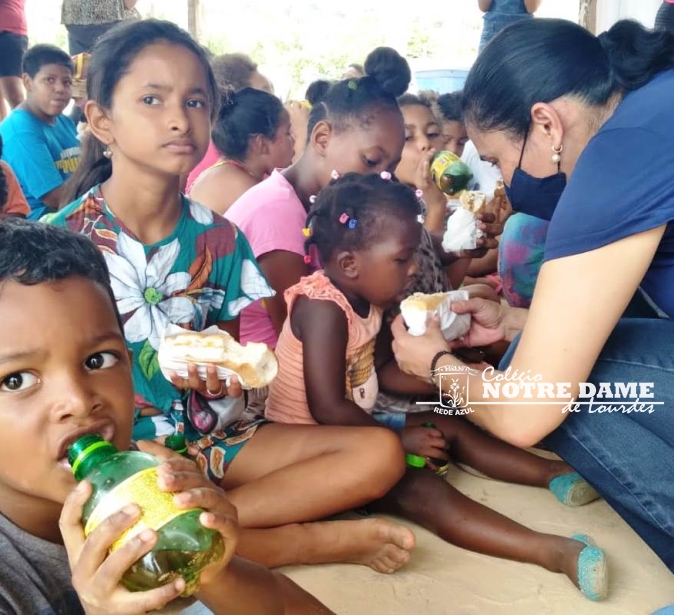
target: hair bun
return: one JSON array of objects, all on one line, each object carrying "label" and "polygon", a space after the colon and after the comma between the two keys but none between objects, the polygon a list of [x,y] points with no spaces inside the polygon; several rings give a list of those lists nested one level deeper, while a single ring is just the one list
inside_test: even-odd
[{"label": "hair bun", "polygon": [[411,73],[409,65],[406,59],[401,56],[395,49],[387,47],[378,47],[369,54],[365,61],[364,67],[365,73],[377,82],[384,92],[391,95],[396,98],[406,92],[409,86],[411,79]]}]

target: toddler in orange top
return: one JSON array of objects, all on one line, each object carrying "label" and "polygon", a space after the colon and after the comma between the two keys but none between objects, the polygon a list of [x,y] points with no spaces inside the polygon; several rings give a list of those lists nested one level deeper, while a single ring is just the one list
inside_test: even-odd
[{"label": "toddler in orange top", "polygon": [[[424,412],[415,413],[373,412],[378,385],[392,393],[432,394],[431,384],[403,373],[392,358],[387,330],[380,331],[382,310],[404,298],[406,288],[418,268],[413,255],[421,239],[418,202],[414,192],[385,173],[378,175],[346,174],[321,191],[308,218],[307,248],[315,244],[326,269],[303,279],[285,292],[289,315],[283,327],[276,350],[280,372],[271,385],[265,415],[273,421],[351,426],[374,426],[382,424],[398,432],[406,452],[426,459],[428,468],[409,468],[402,479],[385,497],[371,504],[369,510],[404,516],[435,532],[446,541],[478,552],[535,564],[567,575],[590,600],[603,599],[607,590],[607,570],[604,553],[585,536],[569,538],[532,531],[464,496],[436,473],[434,463],[452,458],[499,480],[548,488],[567,505],[580,505],[598,497],[588,484],[564,462],[544,459],[495,439],[460,417]],[[432,421],[434,428],[423,426]]]}]

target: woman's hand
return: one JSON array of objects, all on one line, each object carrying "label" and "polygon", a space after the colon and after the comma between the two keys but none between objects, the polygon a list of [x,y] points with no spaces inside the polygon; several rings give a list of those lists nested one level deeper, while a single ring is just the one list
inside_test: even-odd
[{"label": "woman's hand", "polygon": [[499,302],[491,301],[480,297],[476,297],[463,301],[455,301],[451,303],[450,309],[457,314],[469,314],[471,318],[471,326],[467,334],[452,344],[457,347],[466,346],[478,347],[485,346],[506,339],[506,329],[504,321],[508,309]]},{"label": "woman's hand", "polygon": [[425,335],[416,337],[409,334],[400,315],[392,322],[391,329],[394,338],[392,345],[394,354],[400,368],[405,372],[416,376],[426,381],[430,379],[431,364],[438,351],[449,350],[449,345],[442,334],[438,318],[434,318],[429,321]]},{"label": "woman's hand", "polygon": [[130,592],[121,583],[122,576],[134,562],[149,552],[156,545],[157,536],[155,532],[146,530],[109,555],[109,548],[125,530],[134,525],[140,516],[140,508],[135,505],[128,506],[107,518],[86,539],[81,523],[83,508],[91,493],[91,484],[83,480],[67,498],[62,511],[59,524],[68,556],[72,575],[72,583],[87,615],[140,615],[163,608],[166,604],[178,597],[185,587],[184,579],[178,579],[164,586],[146,592]]},{"label": "woman's hand", "polygon": [[242,393],[242,389],[239,381],[236,376],[231,376],[229,386],[226,381],[219,379],[217,369],[215,365],[209,365],[206,369],[206,380],[201,380],[196,365],[190,363],[187,368],[188,370],[188,378],[182,378],[175,372],[171,373],[171,381],[178,389],[192,389],[208,399],[219,399],[226,396],[235,397],[240,397]]}]

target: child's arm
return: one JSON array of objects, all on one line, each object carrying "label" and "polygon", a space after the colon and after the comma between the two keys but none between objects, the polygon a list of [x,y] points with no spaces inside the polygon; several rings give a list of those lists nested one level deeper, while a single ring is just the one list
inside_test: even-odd
[{"label": "child's arm", "polygon": [[355,403],[345,397],[346,352],[348,335],[348,327],[346,315],[340,307],[331,301],[309,299],[305,297],[299,297],[292,308],[291,325],[293,332],[303,345],[304,361],[304,375],[308,406],[314,419],[320,424],[368,426],[380,425]]},{"label": "child's arm", "polygon": [[375,362],[380,389],[388,393],[403,395],[426,395],[437,394],[437,387],[412,375],[403,372],[399,367],[393,354],[392,345],[393,338],[389,323],[384,322],[376,341]]},{"label": "child's arm", "polygon": [[[300,297],[296,301],[291,314],[291,324],[294,335],[303,342],[304,360],[304,375],[308,406],[313,417],[320,424],[350,426],[383,426],[354,402],[345,397],[346,354],[348,330],[346,315],[337,305],[329,301],[315,300]],[[444,458],[446,445],[443,437],[439,432],[421,427],[406,427],[399,433],[405,451],[427,457]]]},{"label": "child's arm", "polygon": [[284,297],[285,290],[297,283],[304,276],[309,275],[309,268],[304,262],[302,256],[295,253],[283,250],[275,250],[258,257],[258,263],[260,268],[276,293],[274,297],[264,299],[273,326],[279,335],[287,316],[287,309]]},{"label": "child's arm", "polygon": [[478,258],[474,258],[472,259],[466,275],[473,277],[479,277],[493,273],[497,270],[498,262],[498,249],[494,248],[489,250],[485,256]]}]

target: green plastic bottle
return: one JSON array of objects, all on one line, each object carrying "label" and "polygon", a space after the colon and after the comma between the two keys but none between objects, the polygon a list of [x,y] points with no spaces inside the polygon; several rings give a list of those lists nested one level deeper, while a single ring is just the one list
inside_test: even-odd
[{"label": "green plastic bottle", "polygon": [[406,464],[408,467],[419,468],[424,468],[426,465],[426,459],[421,456],[413,454],[406,454]]},{"label": "green plastic bottle", "polygon": [[183,456],[187,456],[188,448],[184,434],[175,434],[171,435],[166,438],[164,444],[166,447]]},{"label": "green plastic bottle", "polygon": [[438,151],[431,161],[430,166],[430,171],[432,179],[441,191],[450,196],[452,196],[467,188],[472,176],[470,169],[461,159],[452,152],[448,151]]},{"label": "green plastic bottle", "polygon": [[111,553],[147,528],[155,529],[159,537],[153,550],[134,563],[123,576],[122,583],[131,591],[144,591],[164,585],[181,576],[187,584],[182,596],[189,596],[199,588],[199,572],[206,566],[221,559],[224,553],[224,544],[220,534],[201,525],[199,519],[202,509],[179,509],[173,503],[173,494],[159,491],[156,469],[160,462],[155,456],[136,451],[120,451],[97,434],[87,434],[71,444],[68,450],[68,459],[76,480],[87,480],[93,485],[93,493],[85,505],[82,518],[87,536],[103,521],[129,503],[136,503],[141,509],[141,516],[138,522],[123,534],[111,547]]}]

